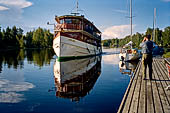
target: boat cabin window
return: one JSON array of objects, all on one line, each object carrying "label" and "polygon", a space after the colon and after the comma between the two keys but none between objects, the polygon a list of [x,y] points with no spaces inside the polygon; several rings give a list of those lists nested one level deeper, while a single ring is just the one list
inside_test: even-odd
[{"label": "boat cabin window", "polygon": [[[68,24],[80,24],[82,22],[78,19],[67,19],[69,18],[65,19],[65,23]],[[61,22],[60,21],[60,23],[61,23]]]},{"label": "boat cabin window", "polygon": [[61,19],[60,22],[60,24],[63,24],[64,23],[64,19]]},{"label": "boat cabin window", "polygon": [[72,22],[72,20],[70,19],[65,19],[65,23],[67,24],[71,24]]},{"label": "boat cabin window", "polygon": [[78,19],[72,19],[72,24],[80,24],[80,20]]}]

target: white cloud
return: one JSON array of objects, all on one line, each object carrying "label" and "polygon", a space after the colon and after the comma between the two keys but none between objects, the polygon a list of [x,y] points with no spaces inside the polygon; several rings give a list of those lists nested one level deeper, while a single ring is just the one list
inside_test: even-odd
[{"label": "white cloud", "polygon": [[32,5],[32,3],[26,0],[0,0],[0,4],[7,6],[10,6],[20,8],[24,8],[28,7]]},{"label": "white cloud", "polygon": [[0,11],[8,10],[9,8],[2,6],[0,6]]},{"label": "white cloud", "polygon": [[[102,33],[102,38],[105,39],[120,38],[118,39],[123,38],[126,36],[130,34],[130,25],[119,25],[117,26],[112,26],[105,29],[104,30]],[[136,25],[133,25],[133,29],[135,26]]]},{"label": "white cloud", "polygon": [[23,8],[25,8],[29,7],[33,5],[33,3],[28,1],[29,0],[0,0],[0,6],[2,6],[7,8],[9,9],[4,12],[3,10],[0,10],[0,23],[2,23],[2,26],[13,26],[14,24],[17,25],[17,24],[19,25],[23,25],[22,20],[22,15],[24,11]]}]

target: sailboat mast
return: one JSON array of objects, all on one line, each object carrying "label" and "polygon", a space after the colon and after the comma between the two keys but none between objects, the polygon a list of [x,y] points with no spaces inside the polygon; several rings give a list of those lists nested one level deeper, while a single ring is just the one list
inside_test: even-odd
[{"label": "sailboat mast", "polygon": [[132,39],[132,0],[130,0],[130,22],[131,34],[130,35]]},{"label": "sailboat mast", "polygon": [[[132,0],[130,0],[130,27],[131,33],[130,31],[131,42],[132,40]],[[131,44],[131,48],[132,50],[132,46]]]},{"label": "sailboat mast", "polygon": [[156,31],[155,33],[156,23],[156,8],[154,8],[154,15],[153,28],[153,40],[155,43]]}]

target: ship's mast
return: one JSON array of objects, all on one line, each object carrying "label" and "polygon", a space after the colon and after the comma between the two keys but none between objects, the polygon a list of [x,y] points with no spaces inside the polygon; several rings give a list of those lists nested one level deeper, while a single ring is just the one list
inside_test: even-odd
[{"label": "ship's mast", "polygon": [[77,0],[76,5],[76,9],[73,9],[76,11],[70,14],[73,14],[75,16],[79,15],[79,11],[78,13],[79,9],[78,11],[79,7],[78,0]]},{"label": "ship's mast", "polygon": [[77,15],[78,14],[78,10],[79,6],[78,7],[79,3],[78,5],[78,0],[77,0],[76,11]]}]

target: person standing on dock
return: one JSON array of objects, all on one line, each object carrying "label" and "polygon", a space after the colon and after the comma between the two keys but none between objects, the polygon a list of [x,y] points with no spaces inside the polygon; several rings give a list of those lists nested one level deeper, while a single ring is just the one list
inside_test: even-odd
[{"label": "person standing on dock", "polygon": [[149,77],[151,81],[152,79],[152,57],[153,43],[150,39],[151,37],[151,35],[146,35],[143,40],[141,44],[140,42],[140,47],[142,47],[142,61],[143,75],[144,78],[143,79],[147,78],[146,77],[146,71],[148,65],[149,71]]}]

